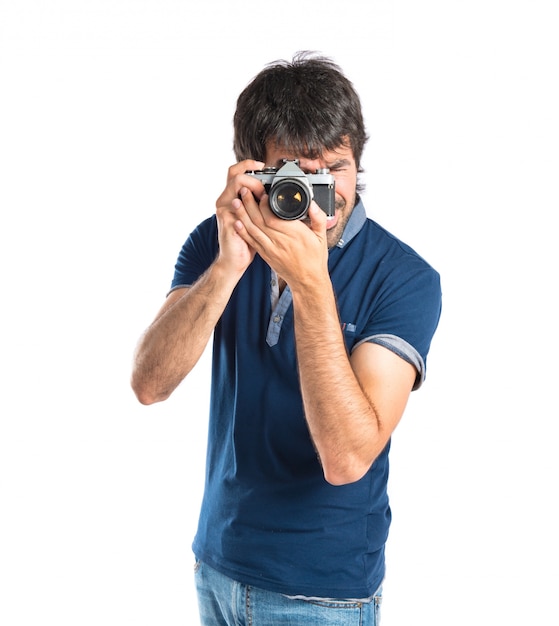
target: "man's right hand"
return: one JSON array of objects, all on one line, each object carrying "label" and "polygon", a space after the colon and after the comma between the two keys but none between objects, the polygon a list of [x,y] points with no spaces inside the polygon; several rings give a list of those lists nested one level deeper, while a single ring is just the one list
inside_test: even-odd
[{"label": "man's right hand", "polygon": [[254,177],[247,175],[245,172],[262,169],[265,164],[259,161],[251,160],[244,160],[230,167],[228,171],[226,187],[216,202],[216,213],[218,226],[219,244],[219,252],[216,262],[227,270],[236,272],[242,275],[254,258],[255,252],[236,232],[234,225],[237,219],[236,212],[236,204],[240,203],[239,195],[241,188],[247,188],[258,200],[264,191],[263,183]]}]

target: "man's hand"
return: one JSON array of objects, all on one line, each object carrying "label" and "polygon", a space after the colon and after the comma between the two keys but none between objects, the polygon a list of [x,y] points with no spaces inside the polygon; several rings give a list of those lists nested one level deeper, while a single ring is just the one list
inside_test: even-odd
[{"label": "man's hand", "polygon": [[233,199],[232,208],[236,215],[234,227],[238,235],[250,249],[257,252],[289,285],[291,290],[304,289],[322,280],[329,280],[327,265],[328,253],[326,230],[327,219],[325,214],[313,200],[308,212],[308,218],[304,220],[284,220],[276,216],[269,207],[267,195],[263,194],[258,203],[246,185],[240,189],[240,198]]},{"label": "man's hand", "polygon": [[255,251],[238,233],[234,225],[238,218],[233,202],[238,199],[241,189],[250,189],[254,197],[260,197],[264,191],[262,183],[256,178],[246,175],[246,171],[261,169],[264,167],[264,163],[252,160],[246,160],[229,167],[226,186],[216,203],[216,213],[218,225],[219,241],[219,254],[217,262],[224,267],[231,271],[235,271],[242,275],[254,258]]}]

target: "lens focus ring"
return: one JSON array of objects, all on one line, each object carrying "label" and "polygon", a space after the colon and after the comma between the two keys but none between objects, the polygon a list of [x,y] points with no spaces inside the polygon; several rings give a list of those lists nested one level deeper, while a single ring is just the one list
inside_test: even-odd
[{"label": "lens focus ring", "polygon": [[270,206],[273,212],[279,217],[286,220],[292,220],[299,219],[305,216],[309,208],[311,199],[308,187],[295,179],[286,179],[272,186],[269,197]]}]

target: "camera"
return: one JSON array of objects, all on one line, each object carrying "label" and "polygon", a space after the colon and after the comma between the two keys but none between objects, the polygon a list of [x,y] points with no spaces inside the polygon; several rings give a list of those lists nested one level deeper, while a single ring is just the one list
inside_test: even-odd
[{"label": "camera", "polygon": [[246,172],[262,182],[269,197],[269,204],[272,211],[280,218],[286,220],[294,220],[304,218],[307,214],[310,204],[313,199],[329,218],[335,215],[335,184],[334,179],[327,168],[318,169],[315,174],[306,174],[298,167],[298,160],[284,160],[284,165],[280,168],[270,167],[260,170]]}]

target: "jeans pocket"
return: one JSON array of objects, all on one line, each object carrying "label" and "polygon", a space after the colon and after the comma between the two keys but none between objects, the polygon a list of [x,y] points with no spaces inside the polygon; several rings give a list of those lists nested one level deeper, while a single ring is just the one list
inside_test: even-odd
[{"label": "jeans pocket", "polygon": [[324,608],[331,609],[357,609],[361,608],[362,604],[361,602],[353,600],[333,599],[306,599],[304,601],[311,605]]}]

